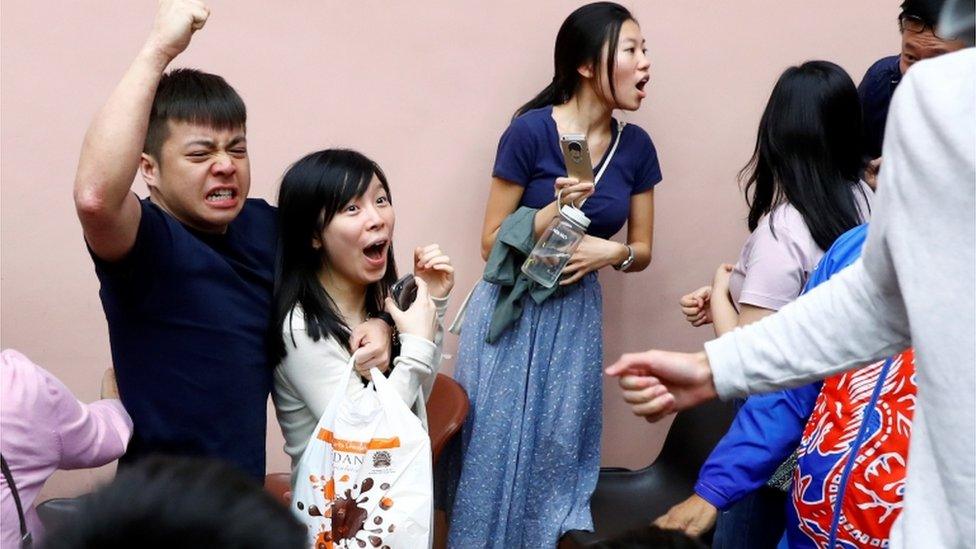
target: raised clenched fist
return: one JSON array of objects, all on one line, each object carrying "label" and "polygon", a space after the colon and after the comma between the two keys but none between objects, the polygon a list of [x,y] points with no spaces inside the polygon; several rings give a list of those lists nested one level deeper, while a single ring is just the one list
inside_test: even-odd
[{"label": "raised clenched fist", "polygon": [[188,46],[193,33],[204,26],[210,14],[209,8],[200,0],[160,0],[153,28],[146,45],[155,52],[164,56],[170,60],[182,53]]}]

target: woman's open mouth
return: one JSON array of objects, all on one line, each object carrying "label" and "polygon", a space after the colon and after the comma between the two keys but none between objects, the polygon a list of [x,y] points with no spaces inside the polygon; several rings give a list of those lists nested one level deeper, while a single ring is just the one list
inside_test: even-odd
[{"label": "woman's open mouth", "polygon": [[371,265],[378,266],[383,265],[386,260],[386,254],[389,242],[387,239],[380,239],[363,248],[363,252],[367,260]]},{"label": "woman's open mouth", "polygon": [[649,80],[649,76],[646,76],[639,81],[635,86],[637,88],[639,96],[642,98],[646,96],[644,89]]}]

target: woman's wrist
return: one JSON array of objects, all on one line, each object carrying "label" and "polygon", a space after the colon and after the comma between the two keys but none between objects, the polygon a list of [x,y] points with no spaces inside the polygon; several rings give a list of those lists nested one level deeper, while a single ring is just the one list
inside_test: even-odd
[{"label": "woman's wrist", "polygon": [[429,341],[433,341],[434,333],[429,333],[421,329],[406,328],[397,332],[400,337],[405,336],[413,337],[423,339]]},{"label": "woman's wrist", "polygon": [[628,244],[615,243],[618,245],[617,252],[612,265],[615,270],[622,271],[627,269],[634,263],[635,257],[635,253],[632,247]]},{"label": "woman's wrist", "polygon": [[446,313],[448,305],[450,300],[451,293],[449,290],[448,294],[443,297],[437,297],[431,296],[431,300],[433,301],[438,318],[442,318]]},{"label": "woman's wrist", "polygon": [[378,312],[367,315],[368,320],[378,320],[383,322],[389,326],[390,330],[391,351],[399,345],[399,332],[392,316],[388,313],[384,311],[380,311]]},{"label": "woman's wrist", "polygon": [[709,309],[711,314],[713,325],[713,329],[718,337],[734,329],[738,323],[738,314],[730,297],[727,289],[713,287],[713,291],[709,303]]},{"label": "woman's wrist", "polygon": [[367,319],[376,319],[381,320],[387,324],[391,329],[396,330],[395,322],[390,314],[384,311],[379,311],[379,312],[367,315]]},{"label": "woman's wrist", "polygon": [[610,266],[615,268],[619,265],[627,260],[630,255],[630,248],[625,244],[614,241],[591,236],[587,235],[586,238],[594,238],[599,240],[603,243],[604,250],[603,254],[605,266]]},{"label": "woman's wrist", "polygon": [[721,314],[730,309],[735,310],[734,306],[729,295],[728,289],[720,286],[713,286],[711,295],[708,304],[710,312],[714,315],[716,314]]},{"label": "woman's wrist", "polygon": [[428,338],[418,335],[407,333],[403,333],[401,336],[401,354],[412,355],[416,353],[412,351],[417,348],[424,349],[434,348],[436,345],[432,338]]},{"label": "woman's wrist", "polygon": [[552,203],[536,211],[534,218],[534,235],[536,239],[540,238],[542,234],[551,223],[559,214],[559,206],[554,200]]}]

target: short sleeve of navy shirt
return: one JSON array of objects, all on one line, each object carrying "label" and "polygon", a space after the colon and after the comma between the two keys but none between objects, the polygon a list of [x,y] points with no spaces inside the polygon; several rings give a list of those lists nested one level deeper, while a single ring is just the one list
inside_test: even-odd
[{"label": "short sleeve of navy shirt", "polygon": [[134,434],[122,463],[130,462],[153,453],[215,457],[230,462],[259,480],[265,475],[266,411],[272,376],[266,343],[271,308],[277,225],[275,209],[262,200],[249,199],[224,235],[202,233],[186,227],[147,199],[141,200],[142,215],[134,247],[122,261],[110,264],[92,255],[101,286],[100,295],[108,324],[112,356],[122,402],[134,421]]},{"label": "short sleeve of navy shirt", "polygon": [[[629,124],[622,126],[614,119],[611,124],[611,144],[604,156],[594,167],[594,173],[599,173],[619,132],[620,138],[617,149],[596,186],[594,194],[584,203],[583,211],[592,221],[587,233],[602,238],[610,238],[622,228],[629,215],[631,196],[651,189],[663,179],[655,147],[649,135],[636,125]],[[556,177],[565,177],[567,172],[559,143],[559,136],[552,114],[552,107],[548,106],[527,112],[515,119],[500,138],[492,176],[526,187],[519,206],[542,208],[554,201],[554,185]]]}]

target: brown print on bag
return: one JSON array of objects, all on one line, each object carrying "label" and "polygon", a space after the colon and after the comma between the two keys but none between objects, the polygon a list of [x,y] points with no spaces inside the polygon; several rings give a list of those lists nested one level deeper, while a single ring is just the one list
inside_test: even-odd
[{"label": "brown print on bag", "polygon": [[331,531],[326,531],[322,530],[324,531],[320,531],[315,540],[314,549],[333,549],[334,545],[333,543]]},{"label": "brown print on bag", "polygon": [[[319,517],[330,518],[332,510],[332,502],[335,498],[335,483],[332,478],[318,477],[314,475],[310,475],[309,479],[312,484],[313,490],[321,491],[324,497],[326,506],[324,512],[314,504],[310,504],[307,509],[307,515],[314,517]],[[298,510],[302,511],[306,509],[305,503],[296,500],[295,503]]]},{"label": "brown print on bag", "polygon": [[[368,502],[371,496],[370,491],[377,486],[373,478],[367,477],[359,484],[354,485],[352,489],[347,489],[344,496],[334,500],[325,511],[324,516],[331,519],[331,530],[328,543],[323,549],[342,548],[366,548],[369,544],[373,547],[387,547],[383,542],[383,536],[394,531],[394,525],[390,523],[387,531],[383,529],[384,517],[379,514],[390,509],[394,505],[391,497],[380,497],[374,517],[360,504]],[[384,490],[390,487],[389,483],[383,483],[378,487]],[[373,524],[367,524],[371,517]],[[372,528],[366,526],[377,526]]]},{"label": "brown print on bag", "polygon": [[366,510],[358,506],[359,501],[352,495],[351,489],[347,489],[344,497],[337,498],[333,503],[332,508],[332,534],[334,539],[338,542],[355,539],[358,533],[362,530],[368,514]]}]

